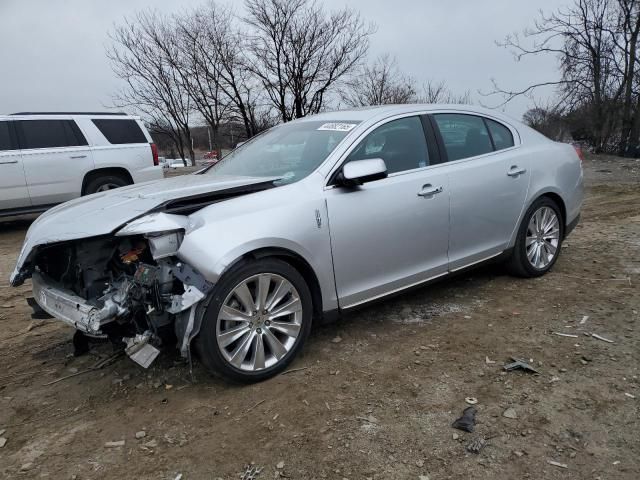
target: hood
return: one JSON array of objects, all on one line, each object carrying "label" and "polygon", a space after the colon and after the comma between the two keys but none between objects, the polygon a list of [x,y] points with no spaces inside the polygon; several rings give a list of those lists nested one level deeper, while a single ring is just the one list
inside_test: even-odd
[{"label": "hood", "polygon": [[260,184],[271,184],[277,178],[206,175],[181,176],[134,185],[75,199],[48,210],[34,221],[28,231],[10,282],[14,285],[21,283],[20,273],[26,261],[37,246],[47,244],[109,234],[114,232],[127,223],[153,210],[157,210],[178,200],[201,199],[195,205],[211,203],[211,198],[207,203],[207,198],[213,194],[235,193],[239,194],[243,193],[243,187],[248,187],[247,192],[255,191],[255,187]]}]

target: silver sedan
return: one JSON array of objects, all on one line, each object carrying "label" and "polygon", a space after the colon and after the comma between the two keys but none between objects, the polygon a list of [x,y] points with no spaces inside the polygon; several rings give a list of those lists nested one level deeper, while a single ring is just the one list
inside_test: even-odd
[{"label": "silver sedan", "polygon": [[90,337],[109,336],[140,364],[148,367],[162,347],[173,344],[188,358],[194,350],[207,368],[229,379],[246,382],[260,381],[283,371],[301,349],[313,322],[328,318],[380,298],[431,281],[491,259],[503,260],[508,270],[517,276],[536,277],[550,270],[558,258],[562,241],[578,222],[584,192],[580,152],[570,145],[553,142],[530,128],[496,112],[467,106],[405,105],[325,113],[279,125],[251,139],[215,165],[196,174],[127,187],[74,200],[50,210],[31,225],[11,280],[14,286],[32,278],[35,310],[58,318],[76,328],[76,353],[86,351]]}]

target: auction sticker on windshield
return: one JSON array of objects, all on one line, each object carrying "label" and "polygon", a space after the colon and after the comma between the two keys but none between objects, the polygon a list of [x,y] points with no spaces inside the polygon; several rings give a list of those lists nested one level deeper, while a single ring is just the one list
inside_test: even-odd
[{"label": "auction sticker on windshield", "polygon": [[352,123],[337,123],[326,123],[320,126],[317,130],[332,131],[340,131],[347,132],[353,129],[357,125]]}]

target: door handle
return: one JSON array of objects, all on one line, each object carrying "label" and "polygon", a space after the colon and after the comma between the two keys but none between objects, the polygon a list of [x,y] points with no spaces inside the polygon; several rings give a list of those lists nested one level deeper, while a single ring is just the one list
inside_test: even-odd
[{"label": "door handle", "polygon": [[507,173],[508,176],[513,177],[517,177],[522,174],[526,173],[527,169],[521,169],[516,165],[515,165],[511,167],[511,168]]},{"label": "door handle", "polygon": [[431,184],[427,184],[423,186],[421,191],[417,193],[418,196],[423,197],[430,197],[443,191],[443,187],[441,186],[437,187],[433,187]]},{"label": "door handle", "polygon": [[69,158],[73,159],[77,159],[86,158],[86,155],[74,155],[76,156],[72,156]]},{"label": "door handle", "polygon": [[7,161],[0,161],[0,164],[13,164],[18,163],[18,160],[11,160]]}]

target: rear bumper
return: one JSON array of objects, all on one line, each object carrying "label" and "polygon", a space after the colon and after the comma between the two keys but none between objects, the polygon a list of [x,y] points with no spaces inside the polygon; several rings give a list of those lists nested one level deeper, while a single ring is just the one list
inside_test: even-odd
[{"label": "rear bumper", "polygon": [[67,290],[58,287],[35,271],[32,276],[32,287],[34,298],[40,307],[49,314],[78,330],[94,335],[101,333],[100,329],[103,324],[112,321],[117,315],[117,309],[113,305],[100,308],[90,304],[84,299]]}]

